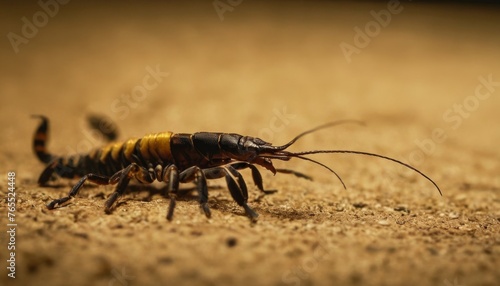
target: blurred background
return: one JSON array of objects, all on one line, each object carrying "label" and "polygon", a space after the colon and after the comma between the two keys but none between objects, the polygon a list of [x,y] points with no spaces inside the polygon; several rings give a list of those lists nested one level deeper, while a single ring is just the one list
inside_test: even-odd
[{"label": "blurred background", "polygon": [[[473,2],[417,3],[393,1],[359,2],[302,1],[279,2],[254,1],[146,2],[126,1],[105,3],[82,1],[53,1],[3,3],[1,52],[2,62],[0,93],[4,109],[1,115],[2,122],[12,122],[5,131],[7,135],[32,130],[33,124],[28,116],[35,113],[49,115],[55,124],[73,125],[90,111],[104,113],[117,120],[125,134],[139,136],[149,131],[166,130],[180,131],[217,130],[255,134],[268,125],[274,109],[286,109],[289,114],[296,115],[290,127],[311,126],[336,119],[357,118],[376,125],[375,120],[388,120],[396,124],[405,124],[410,129],[415,125],[448,129],[459,119],[451,119],[459,110],[448,115],[448,121],[442,119],[447,110],[474,94],[479,77],[492,77],[493,81],[500,81],[498,48],[500,40],[496,35],[500,25],[498,5]],[[453,138],[460,138],[461,143],[479,147],[493,140],[478,140],[467,136],[467,130],[492,121],[485,119],[499,107],[498,95],[485,100],[479,100],[470,117],[463,115],[460,127],[453,130]],[[484,132],[498,141],[498,132],[484,128]],[[61,138],[68,138],[74,128],[64,131],[60,125]],[[145,82],[151,70],[156,70],[158,75]]]},{"label": "blurred background", "polygon": [[[367,127],[346,126],[303,139],[294,146],[297,150],[329,148],[366,150],[391,155],[431,173],[444,189],[452,193],[472,185],[496,191],[500,189],[498,143],[500,139],[499,119],[500,99],[500,6],[488,1],[448,1],[439,3],[414,1],[262,1],[236,0],[194,1],[68,1],[43,0],[23,2],[1,1],[0,90],[2,139],[0,158],[3,172],[13,168],[20,171],[19,178],[32,185],[42,168],[31,152],[31,137],[37,122],[29,117],[33,114],[44,114],[52,121],[50,150],[58,154],[83,152],[100,145],[99,141],[86,131],[85,116],[90,113],[101,113],[117,122],[122,138],[169,130],[176,132],[219,131],[259,136],[276,144],[282,144],[301,131],[329,121],[344,119],[358,119],[368,123]],[[356,186],[360,176],[366,176],[363,158],[335,158],[344,174],[356,173],[344,179],[349,186]],[[436,195],[426,181],[418,179],[426,197]],[[331,174],[319,171],[319,181],[331,182]],[[380,173],[368,171],[372,179]]]},{"label": "blurred background", "polygon": [[[343,2],[332,1],[288,2],[249,1],[149,2],[125,1],[117,2],[55,1],[3,2],[2,25],[0,93],[3,109],[0,118],[4,125],[4,150],[17,150],[32,159],[29,139],[35,124],[30,114],[45,114],[53,120],[53,138],[65,138],[65,145],[54,145],[54,152],[83,152],[100,144],[82,130],[85,115],[91,113],[105,114],[117,122],[123,138],[164,130],[179,132],[212,131],[235,132],[262,137],[278,144],[287,141],[292,134],[325,122],[347,118],[363,120],[369,124],[368,128],[349,127],[329,137],[319,136],[298,146],[339,147],[377,150],[377,146],[392,146],[394,152],[419,166],[431,154],[438,157],[448,144],[455,144],[492,158],[491,151],[500,139],[500,130],[494,126],[499,103],[498,92],[500,77],[499,55],[500,37],[496,37],[500,27],[499,6],[485,2],[410,2],[388,1]],[[493,82],[482,91],[485,95],[481,100],[475,95],[477,86],[486,81]],[[424,144],[429,137],[437,142],[436,148]],[[437,127],[437,133],[442,140],[435,140],[432,134]],[[449,160],[457,154],[448,154]]]}]

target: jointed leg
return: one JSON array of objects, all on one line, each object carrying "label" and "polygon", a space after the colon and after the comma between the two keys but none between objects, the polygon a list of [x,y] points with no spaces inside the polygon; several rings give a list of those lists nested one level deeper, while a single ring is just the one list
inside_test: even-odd
[{"label": "jointed leg", "polygon": [[161,178],[162,181],[167,183],[167,195],[169,196],[170,200],[168,211],[166,216],[169,221],[171,221],[173,217],[174,210],[176,205],[176,200],[179,187],[179,175],[177,167],[175,165],[171,165],[163,170]]},{"label": "jointed leg", "polygon": [[58,167],[58,161],[59,160],[55,159],[46,166],[46,167],[40,175],[38,182],[39,185],[45,185],[51,178],[56,170],[57,165]]},{"label": "jointed leg", "polygon": [[[224,166],[216,167],[203,170],[207,179],[214,179],[224,177],[226,178],[226,182],[232,197],[238,204],[244,208],[247,215],[252,221],[256,220],[258,216],[256,212],[247,205],[248,197],[248,193],[247,189],[246,184],[242,176],[233,166],[233,164],[229,164]],[[262,179],[259,173],[257,177],[254,172],[254,179],[258,186],[260,182],[260,189],[262,186]]]},{"label": "jointed leg", "polygon": [[110,213],[113,205],[117,198],[123,194],[131,178],[134,177],[140,181],[144,183],[152,183],[154,180],[154,174],[150,173],[145,167],[141,167],[134,163],[133,163],[128,166],[120,171],[114,174],[110,179],[110,183],[114,183],[118,182],[118,184],[114,191],[105,203],[105,209],[106,213]]},{"label": "jointed leg", "polygon": [[139,167],[137,164],[133,163],[116,173],[110,177],[98,175],[91,173],[84,176],[75,184],[66,197],[54,200],[46,206],[49,209],[53,209],[62,205],[78,194],[84,183],[88,180],[99,185],[118,184],[114,192],[105,203],[105,211],[109,213],[112,206],[119,196],[123,194],[131,178],[134,177],[141,182],[145,183],[149,183],[153,182],[155,178],[153,173],[142,167]]},{"label": "jointed leg", "polygon": [[276,192],[278,190],[264,190],[262,177],[257,167],[249,163],[245,162],[238,162],[234,163],[231,163],[230,166],[231,166],[237,170],[241,170],[246,168],[250,168],[252,173],[252,177],[255,184],[258,188],[261,191],[265,194],[271,194]]},{"label": "jointed leg", "polygon": [[107,177],[94,174],[87,174],[80,179],[77,184],[73,186],[68,195],[68,196],[58,199],[54,200],[50,203],[47,206],[48,209],[53,209],[60,206],[71,199],[72,198],[76,196],[86,180],[87,181],[88,180],[99,185],[106,185],[116,183],[111,180],[111,179]]},{"label": "jointed leg", "polygon": [[[195,181],[199,195],[199,200],[200,206],[202,210],[205,214],[207,218],[211,218],[211,213],[207,203],[208,203],[208,189],[205,175],[203,170],[196,166],[194,166],[182,171],[179,175],[179,182],[185,183],[188,182]],[[173,207],[171,210],[169,207],[169,215],[172,211],[173,214]]]},{"label": "jointed leg", "polygon": [[211,215],[207,202],[208,202],[208,190],[205,176],[200,168],[196,166],[187,169],[179,173],[178,169],[175,165],[171,165],[163,169],[161,173],[161,181],[166,182],[167,184],[167,194],[170,199],[170,201],[166,218],[170,221],[173,219],[174,210],[176,205],[176,200],[178,192],[180,182],[184,183],[188,182],[195,181],[199,195],[199,199],[200,207],[203,211],[208,219]]}]

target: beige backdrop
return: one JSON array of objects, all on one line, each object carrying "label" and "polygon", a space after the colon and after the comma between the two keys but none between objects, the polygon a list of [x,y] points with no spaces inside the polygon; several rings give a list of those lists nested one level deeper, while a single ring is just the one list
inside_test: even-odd
[{"label": "beige backdrop", "polygon": [[[187,5],[128,2],[104,5],[74,1],[64,4],[14,6],[2,5],[0,96],[1,100],[0,187],[2,198],[7,197],[7,172],[16,171],[16,279],[7,278],[7,200],[0,203],[0,280],[2,285],[97,285],[493,285],[500,283],[500,181],[498,112],[500,105],[499,6],[376,3],[280,2],[272,4],[249,1],[218,1]],[[388,161],[353,155],[318,155],[314,157],[339,172],[348,187],[347,192],[331,172],[304,161],[276,162],[279,167],[291,168],[313,175],[314,182],[281,174],[275,176],[263,170],[265,188],[280,191],[261,199],[248,171],[243,172],[249,187],[251,206],[261,215],[257,224],[252,226],[227,191],[224,180],[212,181],[209,202],[213,217],[209,221],[200,213],[194,194],[179,201],[173,223],[165,220],[167,200],[143,185],[122,197],[115,213],[105,216],[102,204],[114,188],[86,185],[76,200],[68,206],[49,212],[44,204],[66,194],[75,181],[59,180],[59,188],[41,188],[35,183],[44,166],[31,154],[32,134],[38,122],[29,116],[42,113],[52,119],[50,150],[56,154],[84,152],[101,144],[85,127],[84,117],[93,112],[106,114],[119,124],[122,139],[170,129],[175,132],[219,131],[258,136],[280,145],[305,129],[337,119],[360,119],[367,126],[345,125],[318,132],[300,140],[291,150],[348,149],[376,152],[408,162],[432,177],[443,190],[442,198],[427,180]]]}]

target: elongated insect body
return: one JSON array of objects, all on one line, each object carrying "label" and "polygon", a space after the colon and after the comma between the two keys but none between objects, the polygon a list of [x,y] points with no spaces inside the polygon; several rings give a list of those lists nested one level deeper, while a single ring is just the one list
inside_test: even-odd
[{"label": "elongated insect body", "polygon": [[[396,159],[368,152],[345,150],[318,150],[299,152],[290,152],[285,150],[303,136],[318,130],[342,123],[360,123],[355,121],[339,121],[323,125],[300,134],[285,145],[277,146],[258,138],[231,133],[197,132],[192,134],[167,132],[153,133],[140,138],[133,138],[123,142],[110,143],[87,154],[78,154],[70,156],[56,156],[49,153],[46,148],[49,126],[47,117],[37,116],[42,120],[35,133],[33,143],[34,152],[40,161],[47,164],[38,181],[43,186],[53,177],[72,178],[81,178],[66,197],[54,200],[46,206],[50,209],[60,206],[76,196],[86,180],[100,185],[117,184],[116,188],[104,205],[106,212],[110,212],[115,202],[124,192],[130,180],[134,178],[141,183],[147,184],[156,181],[165,182],[167,186],[166,190],[170,200],[167,215],[168,220],[172,220],[180,183],[194,182],[198,191],[200,207],[207,217],[211,216],[208,204],[208,195],[207,180],[212,179],[225,178],[230,194],[237,203],[243,207],[248,217],[254,222],[259,215],[247,205],[248,197],[247,185],[239,171],[246,168],[251,170],[253,180],[258,189],[266,194],[275,192],[263,189],[262,177],[256,165],[261,166],[274,173],[286,173],[309,179],[307,175],[288,169],[275,169],[272,159],[288,161],[293,158],[303,159],[319,165],[334,173],[345,188],[345,184],[337,173],[324,164],[305,156],[322,153],[346,153],[377,157],[395,162],[415,171],[427,179],[441,192],[436,184],[427,176],[413,167]],[[114,133],[108,133],[105,138],[114,138]],[[92,125],[97,126],[96,116]]]}]

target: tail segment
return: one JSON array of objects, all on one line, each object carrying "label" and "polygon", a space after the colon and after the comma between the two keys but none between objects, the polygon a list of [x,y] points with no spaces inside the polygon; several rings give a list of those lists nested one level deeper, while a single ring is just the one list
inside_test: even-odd
[{"label": "tail segment", "polygon": [[74,169],[71,164],[68,163],[68,161],[74,161],[74,158],[65,159],[65,158],[53,155],[48,152],[46,148],[46,143],[48,139],[48,135],[49,127],[48,118],[42,115],[33,115],[32,117],[42,119],[40,124],[35,132],[33,142],[33,149],[36,155],[40,161],[46,164],[46,166],[44,170],[39,177],[38,182],[41,185],[45,185],[49,181],[56,178],[56,175],[61,177],[70,178],[74,177]]},{"label": "tail segment", "polygon": [[[71,178],[80,177],[92,170],[87,165],[96,163],[96,158],[86,155],[78,154],[67,156],[58,156],[51,154],[47,151],[46,144],[48,139],[49,125],[48,118],[42,115],[32,115],[32,117],[41,119],[41,122],[35,132],[33,140],[33,148],[34,152],[40,161],[45,163],[46,167],[39,177],[38,182],[40,185],[44,185],[49,181],[58,177]],[[97,115],[93,115],[88,118],[90,126],[97,131],[108,141],[115,139],[117,136],[117,127],[110,119],[104,116]]]},{"label": "tail segment", "polygon": [[99,132],[104,138],[107,142],[111,142],[115,141],[118,137],[118,128],[116,124],[108,117],[104,115],[96,114],[92,114],[86,117],[91,128]]},{"label": "tail segment", "polygon": [[34,115],[31,117],[43,119],[41,123],[38,127],[34,135],[33,144],[33,149],[36,155],[40,161],[47,164],[55,159],[56,157],[49,153],[46,148],[46,143],[48,139],[48,135],[49,127],[48,120],[45,116],[41,115]]}]

